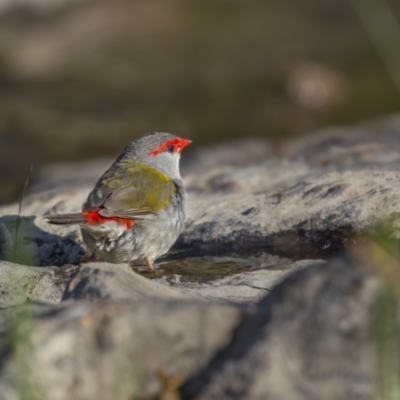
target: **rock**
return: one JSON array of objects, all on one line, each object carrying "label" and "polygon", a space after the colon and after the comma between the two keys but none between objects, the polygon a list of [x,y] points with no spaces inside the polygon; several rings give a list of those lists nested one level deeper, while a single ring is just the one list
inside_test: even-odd
[{"label": "rock", "polygon": [[[208,279],[206,282],[188,282],[187,276],[183,275],[174,275],[156,280],[165,285],[169,285],[177,291],[206,300],[216,302],[252,303],[256,302],[266,295],[273,287],[287,276],[295,271],[314,265],[325,264],[323,260],[303,260],[297,262],[273,266],[268,266],[263,269],[252,270],[236,274],[230,274],[221,278]],[[216,264],[214,268],[219,268]]]},{"label": "rock", "polygon": [[399,127],[400,123],[400,115],[397,114],[386,118],[351,128],[330,128],[304,136],[292,141],[288,141],[281,147],[281,154],[287,159],[306,162],[310,167],[344,171],[348,170],[373,169],[391,170],[400,168],[400,154],[398,150],[400,145]]},{"label": "rock", "polygon": [[284,399],[370,399],[374,398],[375,386],[374,348],[371,331],[372,315],[378,285],[376,279],[368,275],[364,269],[353,267],[341,259],[326,266],[315,266],[295,272],[278,285],[259,303],[257,312],[243,319],[233,336],[233,340],[213,358],[203,372],[193,377],[182,388],[182,397],[186,400],[193,399],[222,400],[235,399],[239,400]]},{"label": "rock", "polygon": [[111,264],[97,262],[99,263],[90,263],[82,265],[77,273],[69,283],[64,295],[63,300],[73,299],[98,300],[111,300],[115,301],[130,300],[140,301],[149,298],[174,299],[188,299],[189,296],[184,295],[179,292],[157,282],[147,279],[132,271],[131,267],[126,264]]},{"label": "rock", "polygon": [[361,232],[372,229],[383,220],[391,219],[397,227],[399,205],[398,190],[400,159],[400,118],[395,116],[384,121],[352,128],[333,129],[315,133],[305,138],[290,141],[280,148],[280,156],[261,162],[238,167],[226,165],[186,176],[187,187],[189,192],[187,228],[175,247],[192,255],[204,253],[219,255],[234,253],[241,256],[262,251],[291,258],[326,257],[346,248],[348,241]]},{"label": "rock", "polygon": [[[228,195],[224,193],[189,193],[186,229],[176,243],[175,250],[181,253],[179,257],[213,255],[222,256],[226,255],[245,256],[266,252],[289,258],[317,258],[326,257],[346,247],[347,241],[357,234],[372,228],[381,221],[390,218],[396,223],[396,216],[400,210],[400,200],[397,194],[400,188],[400,172],[392,171],[348,171],[343,173],[331,172],[318,176],[299,179],[255,193],[232,192]],[[35,248],[32,252],[38,255],[38,261],[33,260],[31,265],[62,265],[66,263],[77,263],[84,252],[80,233],[77,227],[50,226],[41,215],[54,212],[77,211],[89,189],[79,189],[64,195],[46,193],[48,201],[40,201],[44,194],[31,195],[28,200],[33,202],[28,207],[23,209],[23,219],[29,229],[20,230],[22,243],[31,243]],[[3,216],[0,221],[13,219],[12,223],[18,218],[14,216]],[[7,242],[4,233],[0,238],[3,249]],[[261,181],[262,174],[254,175],[254,168],[252,175]],[[241,171],[230,176],[241,175]]]},{"label": "rock", "polygon": [[0,210],[0,259],[8,261],[13,261],[21,264],[33,266],[62,266],[66,264],[77,264],[84,253],[80,232],[74,227],[59,227],[55,226],[48,230],[48,225],[39,209],[44,206],[47,211],[49,206],[53,201],[57,201],[57,195],[52,196],[47,202],[40,196],[34,195],[27,200],[33,200],[34,206],[34,210],[31,214],[28,207],[24,210],[26,215],[18,215],[16,211],[7,209],[7,207]]},{"label": "rock", "polygon": [[60,268],[55,267],[35,268],[2,261],[0,264],[0,307],[4,307],[13,306],[28,301],[37,301],[49,303],[56,303],[60,302],[67,283],[76,269],[76,266],[67,266]]},{"label": "rock", "polygon": [[391,219],[396,223],[400,207],[400,199],[397,194],[400,189],[400,171],[354,171],[321,173],[317,176],[311,174],[290,180],[280,186],[276,185],[269,187],[263,179],[262,166],[257,171],[252,167],[252,172],[248,171],[254,182],[259,182],[259,186],[252,189],[244,189],[250,182],[235,180],[245,172],[230,172],[231,187],[237,186],[228,195],[224,193],[198,193],[194,196],[189,194],[189,202],[186,229],[177,242],[175,248],[193,256],[202,254],[217,255],[234,254],[240,256],[259,253],[263,251],[291,258],[302,258],[325,257],[345,248],[348,240],[365,230],[372,229],[383,220]]},{"label": "rock", "polygon": [[162,299],[177,299],[186,300],[195,299],[215,302],[242,303],[255,303],[271,290],[274,286],[291,272],[313,265],[317,265],[326,262],[315,260],[305,260],[285,265],[280,265],[275,267],[229,275],[221,278],[209,279],[205,282],[190,282],[185,276],[171,275],[149,280],[135,272],[127,264],[111,264],[100,262],[83,264],[67,286],[63,296],[63,300],[118,301],[136,301],[147,298]]},{"label": "rock", "polygon": [[[182,393],[184,399],[297,399],[372,398],[375,365],[371,335],[372,315],[378,282],[363,269],[344,259],[328,262],[311,258],[324,259],[358,242],[358,234],[373,230],[383,220],[390,219],[396,232],[400,207],[400,173],[396,169],[400,154],[394,133],[375,133],[373,128],[361,127],[347,132],[332,131],[310,140],[311,154],[301,139],[281,149],[281,155],[267,160],[228,162],[208,166],[197,159],[187,165],[186,185],[188,190],[187,224],[170,255],[160,261],[151,281],[135,273],[126,265],[88,263],[76,271],[69,264],[76,264],[85,250],[79,228],[49,225],[43,217],[48,213],[78,212],[102,163],[80,166],[76,183],[65,167],[43,175],[43,180],[22,202],[0,208],[0,230],[1,258],[15,263],[5,263],[1,289],[17,290],[2,299],[0,305],[18,304],[28,298],[49,303],[59,302],[67,279],[75,272],[63,295],[63,303],[55,305],[43,304],[0,311],[0,400],[19,398],[20,382],[40,399],[84,398],[145,398],[169,391],[176,397],[179,383],[186,380]],[[40,374],[24,376],[31,362]],[[221,148],[201,151],[217,154]],[[396,122],[391,121],[391,132],[395,130]]]},{"label": "rock", "polygon": [[[54,306],[32,306],[19,309],[0,310],[0,350],[2,365],[0,377],[0,400],[19,399],[21,387],[32,396],[45,400],[80,399],[118,399],[147,398],[168,389],[162,387],[163,381],[176,381],[177,385],[189,376],[200,370],[214,353],[229,340],[230,334],[244,313],[239,308],[223,305],[212,305],[196,301],[166,300],[159,301],[141,298],[131,302],[66,303]],[[16,338],[4,334],[12,328]]]},{"label": "rock", "polygon": [[[279,282],[253,309],[194,300],[148,280],[142,294],[139,285],[147,281],[129,270],[104,264],[88,264],[70,283],[68,300],[58,305],[30,305],[0,310],[0,353],[2,364],[0,379],[0,400],[18,399],[20,387],[44,400],[79,398],[97,399],[160,398],[168,393],[178,399],[178,387],[183,382],[182,399],[301,399],[372,398],[375,388],[375,358],[371,329],[379,282],[364,269],[354,266],[344,259],[338,259],[327,264],[300,268]],[[108,288],[108,294],[94,278],[95,274],[111,281],[110,286],[117,288],[118,280],[112,266],[130,283],[119,284],[123,293],[120,297]],[[89,280],[107,296],[94,296],[76,286],[77,276]],[[127,289],[136,285],[136,292],[128,300]],[[96,298],[96,302],[83,301]]]},{"label": "rock", "polygon": [[[306,141],[300,138],[281,148],[281,155],[262,162],[255,156],[255,163],[244,164],[233,160],[230,166],[226,158],[222,165],[207,165],[195,159],[184,178],[188,192],[187,219],[185,230],[174,247],[175,258],[215,256],[249,257],[268,253],[291,259],[326,258],[346,248],[358,234],[372,229],[383,220],[391,219],[397,227],[400,208],[400,172],[395,169],[400,164],[399,120],[391,117],[386,123],[317,133]],[[96,179],[96,170],[99,176],[106,167],[102,161],[90,167],[89,163],[72,170],[76,178],[76,186],[72,186],[73,178],[65,167],[59,167],[53,175],[48,172],[43,174],[43,182],[37,188],[38,192],[30,194],[24,199],[21,216],[26,223],[21,240],[25,243],[33,243],[38,260],[32,260],[31,265],[62,265],[66,263],[77,263],[84,251],[78,227],[50,226],[42,216],[51,213],[78,211]],[[0,225],[14,224],[18,217],[18,204],[0,209]],[[204,160],[218,158],[222,148],[203,150]],[[233,158],[234,151],[226,144],[224,151]],[[0,243],[8,245],[4,231],[0,237]],[[59,175],[62,186],[57,186],[57,174]],[[261,147],[261,153],[268,153],[267,147]],[[232,149],[238,149],[238,144],[232,143]],[[306,150],[308,141],[312,150]]]}]

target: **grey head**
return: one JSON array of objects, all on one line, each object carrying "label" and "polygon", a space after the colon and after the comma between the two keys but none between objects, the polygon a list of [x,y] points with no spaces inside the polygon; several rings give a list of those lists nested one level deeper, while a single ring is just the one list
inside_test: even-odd
[{"label": "grey head", "polygon": [[137,139],[126,147],[116,162],[123,160],[130,159],[136,159],[160,170],[166,174],[172,179],[180,179],[179,164],[180,154],[184,147],[190,144],[192,140],[177,137],[169,133],[157,132]]}]

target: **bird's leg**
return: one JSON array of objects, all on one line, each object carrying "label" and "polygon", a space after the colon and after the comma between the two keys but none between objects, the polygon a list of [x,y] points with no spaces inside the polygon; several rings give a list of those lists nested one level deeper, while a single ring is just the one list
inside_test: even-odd
[{"label": "bird's leg", "polygon": [[152,273],[153,271],[153,262],[149,256],[148,255],[145,259],[146,264],[150,270]]},{"label": "bird's leg", "polygon": [[86,263],[91,261],[96,262],[101,261],[101,259],[99,255],[94,251],[90,249],[87,249],[85,253],[81,259],[80,260],[79,264],[81,264]]},{"label": "bird's leg", "polygon": [[80,264],[86,263],[90,261],[92,254],[92,250],[88,249],[87,249],[85,253],[80,260],[79,263]]}]

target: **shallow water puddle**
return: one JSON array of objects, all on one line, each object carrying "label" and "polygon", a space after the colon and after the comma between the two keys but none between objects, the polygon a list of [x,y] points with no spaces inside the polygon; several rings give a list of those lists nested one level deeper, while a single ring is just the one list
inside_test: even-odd
[{"label": "shallow water puddle", "polygon": [[265,263],[261,266],[254,265],[254,261],[233,258],[231,259],[223,258],[216,258],[209,259],[195,258],[189,258],[182,260],[157,262],[152,275],[146,266],[133,267],[134,271],[147,278],[151,278],[156,279],[166,277],[169,279],[179,275],[179,282],[186,282],[201,283],[216,279],[222,278],[231,275],[262,269],[279,270],[283,270],[287,269],[287,263],[278,264],[274,263],[269,264]]},{"label": "shallow water puddle", "polygon": [[229,275],[244,272],[249,270],[249,266],[239,262],[229,261],[231,262],[214,262],[197,259],[184,259],[186,260],[170,261],[156,265],[153,274],[151,274],[147,267],[133,267],[134,271],[148,278],[160,278],[166,276],[180,275],[180,281],[197,282],[203,282],[223,277]]}]

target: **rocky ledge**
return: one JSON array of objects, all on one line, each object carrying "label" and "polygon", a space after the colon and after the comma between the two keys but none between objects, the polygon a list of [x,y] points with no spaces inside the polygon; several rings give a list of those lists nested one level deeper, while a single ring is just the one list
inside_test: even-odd
[{"label": "rocky ledge", "polygon": [[19,399],[26,393],[41,399],[152,399],[300,399],[373,398],[378,376],[373,332],[378,297],[386,283],[376,258],[360,257],[359,245],[385,221],[391,221],[391,236],[396,237],[400,207],[400,118],[395,116],[382,122],[345,129],[332,129],[276,146],[261,140],[244,140],[196,150],[185,160],[182,169],[188,193],[187,221],[185,230],[169,255],[160,261],[151,280],[140,267],[134,271],[126,265],[88,263],[78,268],[77,263],[84,251],[79,229],[48,225],[43,217],[48,213],[78,210],[94,182],[109,165],[107,160],[46,168],[36,176],[21,204],[14,204],[0,208],[0,307],[0,400]]}]

